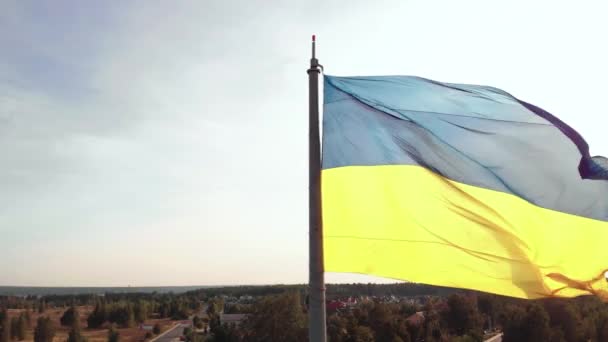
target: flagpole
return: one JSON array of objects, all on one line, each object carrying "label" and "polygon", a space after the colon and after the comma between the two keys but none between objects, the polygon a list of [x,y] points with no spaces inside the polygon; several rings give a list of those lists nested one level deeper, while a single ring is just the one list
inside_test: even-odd
[{"label": "flagpole", "polygon": [[326,327],[325,294],[323,255],[323,244],[321,206],[321,152],[319,128],[319,105],[318,82],[320,71],[319,64],[315,54],[315,36],[312,35],[312,57],[310,61],[310,67],[307,71],[309,78],[309,342],[326,342]]}]

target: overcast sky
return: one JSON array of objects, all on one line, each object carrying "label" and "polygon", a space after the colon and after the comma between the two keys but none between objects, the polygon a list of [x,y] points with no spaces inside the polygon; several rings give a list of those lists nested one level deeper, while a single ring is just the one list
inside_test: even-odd
[{"label": "overcast sky", "polygon": [[[306,283],[308,255],[307,194],[307,74],[311,33],[318,35],[318,57],[329,75],[415,75],[448,82],[482,84],[498,87],[553,113],[578,130],[590,144],[592,154],[608,155],[606,132],[608,59],[605,37],[608,27],[606,1],[402,1],[46,1],[0,0],[0,285],[87,286]],[[374,278],[328,274],[327,281],[366,281]]]}]

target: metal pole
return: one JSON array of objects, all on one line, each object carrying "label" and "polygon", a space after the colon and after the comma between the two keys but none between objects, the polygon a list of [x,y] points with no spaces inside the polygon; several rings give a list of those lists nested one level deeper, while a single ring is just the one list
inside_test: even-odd
[{"label": "metal pole", "polygon": [[320,72],[318,61],[315,56],[315,35],[312,39],[312,57],[310,61],[310,67],[307,72],[309,77],[309,342],[326,342],[326,319],[323,249],[321,191],[321,153],[319,129],[319,110],[318,79]]}]

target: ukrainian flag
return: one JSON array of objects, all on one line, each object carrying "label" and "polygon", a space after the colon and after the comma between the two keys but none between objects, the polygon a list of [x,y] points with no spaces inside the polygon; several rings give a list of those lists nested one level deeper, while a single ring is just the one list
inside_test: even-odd
[{"label": "ukrainian flag", "polygon": [[608,164],[606,158],[590,156],[587,145],[579,134],[554,116],[501,90],[492,87],[442,83],[417,77],[395,76],[371,77],[341,77],[325,76],[322,148],[322,198],[325,271],[359,273],[429,284],[475,290],[522,298],[563,297],[594,294],[608,299],[608,283],[603,277],[608,268]]}]

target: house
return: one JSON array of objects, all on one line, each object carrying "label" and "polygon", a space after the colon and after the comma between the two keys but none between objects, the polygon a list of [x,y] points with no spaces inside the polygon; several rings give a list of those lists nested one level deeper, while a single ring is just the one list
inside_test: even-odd
[{"label": "house", "polygon": [[336,299],[327,301],[326,304],[327,309],[331,311],[338,311],[344,309],[351,309],[356,306],[358,302],[356,298],[350,297],[346,297],[348,298],[340,299]]},{"label": "house", "polygon": [[417,326],[418,326],[425,322],[424,321],[425,319],[424,312],[420,311],[413,314],[406,318],[406,322],[407,322],[412,325]]},{"label": "house", "polygon": [[237,327],[247,316],[247,314],[228,314],[220,313],[220,324],[235,324]]},{"label": "house", "polygon": [[153,325],[147,324],[140,324],[140,327],[139,325],[140,330],[148,331],[152,331],[153,329]]},{"label": "house", "polygon": [[327,303],[326,307],[328,311],[337,311],[338,309],[342,309],[346,307],[345,303],[341,301],[335,300],[331,300]]}]

